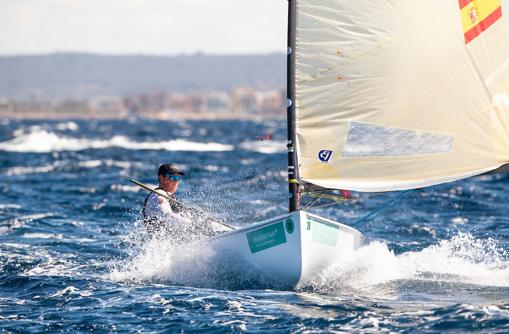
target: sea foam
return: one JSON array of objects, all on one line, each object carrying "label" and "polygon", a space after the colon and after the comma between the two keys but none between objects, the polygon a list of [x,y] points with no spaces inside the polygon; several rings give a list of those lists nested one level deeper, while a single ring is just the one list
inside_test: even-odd
[{"label": "sea foam", "polygon": [[[470,284],[484,286],[509,287],[509,263],[506,252],[498,246],[494,239],[476,239],[469,234],[460,233],[448,240],[444,240],[420,251],[407,252],[397,255],[388,248],[387,244],[379,241],[372,242],[364,246],[340,263],[327,269],[317,278],[309,282],[304,282],[301,288],[326,293],[353,291],[357,294],[376,295],[385,284],[404,281],[440,282],[454,284]],[[198,242],[190,246],[183,247],[161,239],[153,239],[142,245],[141,250],[111,272],[107,278],[116,281],[163,282],[180,285],[190,285],[199,287],[222,288],[234,286],[239,277],[232,277],[225,273],[218,272],[221,263],[221,254],[216,254],[213,249],[207,246],[207,242]],[[231,278],[232,282],[223,281]]]},{"label": "sea foam", "polygon": [[107,275],[107,279],[123,282],[151,282],[153,283],[164,282],[181,285],[200,286],[211,286],[210,275],[214,270],[213,262],[214,254],[213,250],[208,247],[203,243],[197,243],[187,247],[182,247],[182,244],[174,243],[166,239],[154,238],[146,242],[138,253],[130,258],[124,263],[116,267]]},{"label": "sea foam", "polygon": [[372,242],[362,247],[357,251],[346,261],[328,269],[320,278],[311,282],[307,282],[307,286],[320,291],[335,291],[354,290],[358,292],[365,292],[376,291],[377,287],[393,282],[410,280],[456,284],[467,284],[497,287],[509,287],[509,262],[506,251],[500,247],[494,238],[478,239],[469,234],[460,233],[450,239],[441,241],[420,251],[405,252],[397,255],[388,248],[387,244],[379,241]]},{"label": "sea foam", "polygon": [[94,139],[67,137],[58,135],[55,133],[40,129],[26,134],[20,134],[9,141],[0,142],[0,150],[12,152],[28,152],[43,153],[59,151],[78,151],[88,149],[104,149],[112,147],[134,150],[155,150],[178,151],[201,151],[212,152],[229,151],[233,150],[233,146],[213,142],[207,143],[194,142],[180,139],[156,142],[133,142],[127,137],[118,135],[108,139]]},{"label": "sea foam", "polygon": [[248,141],[244,142],[239,145],[240,149],[247,151],[255,152],[265,154],[275,154],[282,153],[286,152],[286,142],[282,141],[268,140],[262,141]]}]

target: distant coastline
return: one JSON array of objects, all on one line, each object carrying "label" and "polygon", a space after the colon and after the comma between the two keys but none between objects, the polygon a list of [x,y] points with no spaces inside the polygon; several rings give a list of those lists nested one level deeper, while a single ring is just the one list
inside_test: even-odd
[{"label": "distant coastline", "polygon": [[285,57],[281,54],[255,55],[227,55],[223,56],[198,54],[189,56],[116,56],[85,54],[60,53],[47,55],[17,56],[0,56],[0,117],[11,119],[122,119],[128,117],[136,117],[150,119],[239,119],[280,118],[285,116],[286,94],[284,89],[286,73]]},{"label": "distant coastline", "polygon": [[131,118],[141,118],[151,120],[160,120],[164,121],[177,120],[204,120],[208,121],[235,120],[251,120],[255,121],[272,120],[285,120],[286,114],[277,115],[271,114],[262,115],[258,114],[220,114],[211,112],[198,114],[180,113],[169,114],[159,113],[147,114],[142,116],[138,115],[132,115],[119,113],[117,114],[112,114],[90,113],[86,114],[64,113],[39,113],[35,112],[12,114],[0,113],[0,119],[15,120],[37,120],[35,121],[47,120],[119,120]]},{"label": "distant coastline", "polygon": [[44,101],[13,101],[5,99],[0,100],[0,117],[16,119],[67,119],[71,118],[98,119],[122,119],[128,117],[136,117],[150,119],[241,119],[282,117],[285,113],[286,92],[282,89],[276,90],[258,91],[250,87],[235,87],[231,93],[219,92],[204,92],[184,94],[153,92],[128,96],[106,96],[79,100],[67,99],[48,102]]},{"label": "distant coastline", "polygon": [[55,54],[16,56],[0,56],[0,99],[20,101],[54,101],[66,99],[79,100],[89,100],[107,96],[119,96],[123,97],[152,92],[187,94],[199,92],[231,92],[235,87],[246,86],[260,91],[278,89],[286,85],[286,54],[248,55],[211,55],[201,54],[182,56],[101,55],[95,54],[57,53]]}]

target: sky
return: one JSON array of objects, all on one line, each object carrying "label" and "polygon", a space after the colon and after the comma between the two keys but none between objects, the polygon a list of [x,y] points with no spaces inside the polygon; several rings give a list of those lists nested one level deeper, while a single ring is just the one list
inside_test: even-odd
[{"label": "sky", "polygon": [[[61,52],[80,52],[110,54],[134,54],[167,55],[194,54],[200,52],[210,54],[261,54],[275,52],[286,52],[287,0],[0,0],[0,55],[35,54]],[[504,8],[508,8],[509,0],[503,0]]]},{"label": "sky", "polygon": [[199,52],[210,54],[259,54],[286,51],[287,0],[87,0],[0,0],[0,55],[12,55],[63,52],[80,52],[110,54],[138,54],[161,55],[193,54]]}]

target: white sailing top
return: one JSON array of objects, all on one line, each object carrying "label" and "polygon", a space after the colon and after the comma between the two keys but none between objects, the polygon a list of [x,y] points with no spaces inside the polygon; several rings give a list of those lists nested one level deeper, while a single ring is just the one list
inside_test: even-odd
[{"label": "white sailing top", "polygon": [[[151,219],[166,220],[170,217],[173,217],[174,215],[170,205],[169,200],[161,196],[156,195],[155,193],[151,193],[148,198],[145,208],[145,219]],[[165,193],[169,196],[170,194],[161,189],[158,190]]]}]

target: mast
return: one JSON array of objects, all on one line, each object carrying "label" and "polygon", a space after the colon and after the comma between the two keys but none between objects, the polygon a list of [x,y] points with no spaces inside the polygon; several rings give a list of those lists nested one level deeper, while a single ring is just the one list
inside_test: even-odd
[{"label": "mast", "polygon": [[299,176],[298,171],[296,148],[295,114],[295,63],[296,13],[296,0],[288,0],[288,30],[287,37],[288,41],[287,64],[287,137],[288,159],[288,173],[289,195],[289,212],[300,210],[300,199],[298,195],[299,184],[298,183]]}]

